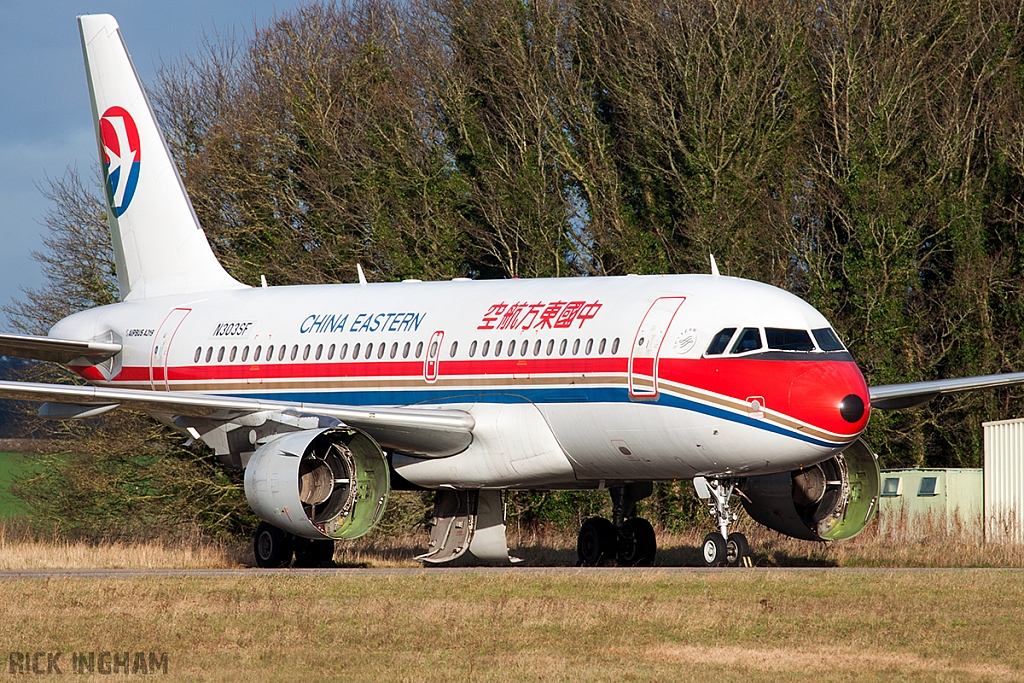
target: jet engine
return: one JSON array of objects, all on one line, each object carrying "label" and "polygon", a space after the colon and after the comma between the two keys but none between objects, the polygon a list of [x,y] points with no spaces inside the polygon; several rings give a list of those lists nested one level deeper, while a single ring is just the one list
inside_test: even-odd
[{"label": "jet engine", "polygon": [[762,525],[789,536],[807,540],[831,541],[852,538],[861,532],[875,518],[880,487],[880,471],[875,457],[865,442],[858,440],[840,453],[823,462],[791,472],[746,478],[739,486],[743,505],[750,517]]},{"label": "jet engine", "polygon": [[367,533],[383,515],[390,490],[389,469],[384,455],[376,441],[361,431],[345,426],[285,433],[259,447],[250,458],[245,471],[244,486],[249,505],[260,518],[274,526],[303,538],[340,540],[357,538]]}]

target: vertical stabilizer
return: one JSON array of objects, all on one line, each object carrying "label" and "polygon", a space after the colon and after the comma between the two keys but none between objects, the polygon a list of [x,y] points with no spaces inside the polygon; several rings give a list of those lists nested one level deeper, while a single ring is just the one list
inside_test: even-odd
[{"label": "vertical stabilizer", "polygon": [[111,15],[86,15],[78,18],[95,125],[108,202],[108,217],[116,261],[121,300],[134,300],[159,296],[240,288],[245,286],[231,278],[216,259],[202,230],[124,43],[116,20]]}]

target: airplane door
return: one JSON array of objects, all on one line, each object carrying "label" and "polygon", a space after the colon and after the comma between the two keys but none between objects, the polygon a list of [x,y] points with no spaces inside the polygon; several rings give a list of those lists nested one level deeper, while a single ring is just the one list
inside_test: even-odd
[{"label": "airplane door", "polygon": [[165,318],[156,332],[151,348],[150,369],[150,380],[152,390],[170,391],[167,375],[169,350],[175,334],[185,318],[191,310],[186,308],[174,308]]},{"label": "airplane door", "polygon": [[642,398],[656,398],[658,394],[657,367],[661,349],[667,330],[686,297],[663,297],[654,301],[640,324],[630,352],[629,367],[629,389],[631,397]]},{"label": "airplane door", "polygon": [[424,379],[428,382],[432,382],[436,381],[438,374],[439,359],[444,333],[443,331],[436,331],[432,334],[427,347],[427,351],[424,364]]}]

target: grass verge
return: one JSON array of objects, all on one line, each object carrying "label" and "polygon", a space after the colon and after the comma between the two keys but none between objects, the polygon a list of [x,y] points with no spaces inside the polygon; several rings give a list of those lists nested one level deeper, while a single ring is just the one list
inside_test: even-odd
[{"label": "grass verge", "polygon": [[704,681],[1016,681],[1024,679],[1024,642],[1020,637],[1024,585],[1018,572],[994,570],[845,573],[738,570],[716,574],[664,574],[655,569],[610,574],[599,570],[553,575],[528,573],[454,574],[428,570],[410,575],[351,577],[298,576],[116,580],[7,581],[0,607],[0,623],[15,625],[2,636],[6,652],[60,652],[67,672],[72,652],[167,652],[169,680],[228,681],[326,680],[379,681]]}]

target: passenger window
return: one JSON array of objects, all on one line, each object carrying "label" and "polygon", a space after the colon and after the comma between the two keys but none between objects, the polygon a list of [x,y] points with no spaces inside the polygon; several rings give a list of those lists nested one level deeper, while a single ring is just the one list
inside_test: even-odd
[{"label": "passenger window", "polygon": [[261,354],[262,348],[262,347],[258,345],[255,350],[254,353],[253,362],[259,362]]},{"label": "passenger window", "polygon": [[390,358],[392,359],[396,358],[398,349],[398,343],[394,342],[392,345],[390,352]]},{"label": "passenger window", "polygon": [[323,350],[323,345],[319,344],[317,347],[315,354],[315,360],[319,361],[321,358]]},{"label": "passenger window", "polygon": [[[347,353],[348,344],[343,344],[339,352],[338,357],[339,360],[343,360]],[[329,350],[328,358],[329,360],[333,358],[334,351],[336,346],[332,344]]]},{"label": "passenger window", "polygon": [[311,350],[311,346],[307,344],[304,348],[303,353],[303,359],[304,361],[308,360]]},{"label": "passenger window", "polygon": [[477,341],[474,340],[471,344],[470,348],[469,349],[469,357],[474,358],[477,347]]},{"label": "passenger window", "polygon": [[284,359],[286,352],[286,345],[282,344],[278,352],[278,361],[282,361]]},{"label": "passenger window", "polygon": [[381,342],[378,347],[377,358],[382,359],[385,354],[386,350],[386,342]]},{"label": "passenger window", "polygon": [[560,344],[559,347],[559,355],[565,355],[565,354],[567,347],[567,340],[563,339]]},{"label": "passenger window", "polygon": [[769,349],[773,349],[789,351],[814,351],[815,348],[807,331],[798,329],[765,328],[766,341]]},{"label": "passenger window", "polygon": [[520,356],[526,356],[529,348],[529,344],[528,340],[523,340],[520,347]]},{"label": "passenger window", "polygon": [[737,354],[759,349],[762,347],[759,328],[744,328],[731,350],[731,354]]},{"label": "passenger window", "polygon": [[572,349],[572,353],[574,356],[578,354],[580,346],[580,339],[576,339],[574,342]]},{"label": "passenger window", "polygon": [[844,347],[833,330],[829,328],[820,328],[812,331],[819,348],[823,351],[843,351]]},{"label": "passenger window", "polygon": [[450,353],[450,357],[453,358],[455,357],[457,352],[458,342],[454,341],[451,346]]},{"label": "passenger window", "polygon": [[534,345],[533,355],[535,356],[539,356],[542,344],[541,340],[537,339]]},{"label": "passenger window", "polygon": [[617,354],[617,353],[619,346],[619,338],[617,338],[613,340],[611,350],[611,354],[613,355]]},{"label": "passenger window", "polygon": [[247,361],[249,352],[249,346],[244,346],[241,358],[241,362],[245,363]]},{"label": "passenger window", "polygon": [[594,340],[592,339],[588,339],[585,349],[585,354],[589,356],[591,353],[593,348],[593,344]]},{"label": "passenger window", "polygon": [[500,340],[495,343],[494,352],[494,356],[496,357],[500,356],[502,348],[503,342]]},{"label": "passenger window", "polygon": [[423,343],[422,341],[417,344],[416,349],[415,357],[418,359],[420,358],[422,353],[423,347]]},{"label": "passenger window", "polygon": [[490,345],[490,341],[486,340],[483,345],[481,355],[485,358],[488,354],[489,349]]},{"label": "passenger window", "polygon": [[208,347],[207,352],[205,358],[205,362],[209,363],[211,361],[213,352],[213,348],[212,347]]},{"label": "passenger window", "polygon": [[435,358],[437,353],[437,343],[436,341],[431,343],[429,354],[430,359],[431,358]]},{"label": "passenger window", "polygon": [[508,349],[508,356],[511,357],[514,355],[516,347],[516,342],[513,340],[509,342]]},{"label": "passenger window", "polygon": [[548,342],[546,349],[546,354],[547,356],[551,356],[553,352],[554,348],[555,341],[553,339]]},{"label": "passenger window", "polygon": [[368,343],[365,348],[364,357],[365,360],[369,360],[371,358],[373,351],[373,343]]},{"label": "passenger window", "polygon": [[218,350],[217,362],[219,363],[223,361],[225,353],[225,347],[220,347],[219,352]]},{"label": "passenger window", "polygon": [[234,362],[237,354],[237,346],[233,346],[230,352],[229,360],[230,362]]},{"label": "passenger window", "polygon": [[713,338],[706,352],[706,355],[719,355],[725,352],[731,339],[737,329],[731,327],[720,330]]},{"label": "passenger window", "polygon": [[403,348],[403,359],[408,358],[410,351],[411,346],[410,342],[406,342]]},{"label": "passenger window", "polygon": [[606,345],[606,339],[602,338],[599,344],[598,353],[598,355],[603,355],[605,351]]},{"label": "passenger window", "polygon": [[196,350],[194,357],[194,362],[197,363],[199,362],[202,352],[202,347],[198,347]]},{"label": "passenger window", "polygon": [[354,360],[358,360],[359,355],[361,347],[361,343],[357,343],[353,346],[352,359]]},{"label": "passenger window", "polygon": [[291,350],[290,360],[295,361],[298,355],[298,345],[293,345],[292,352]]}]

